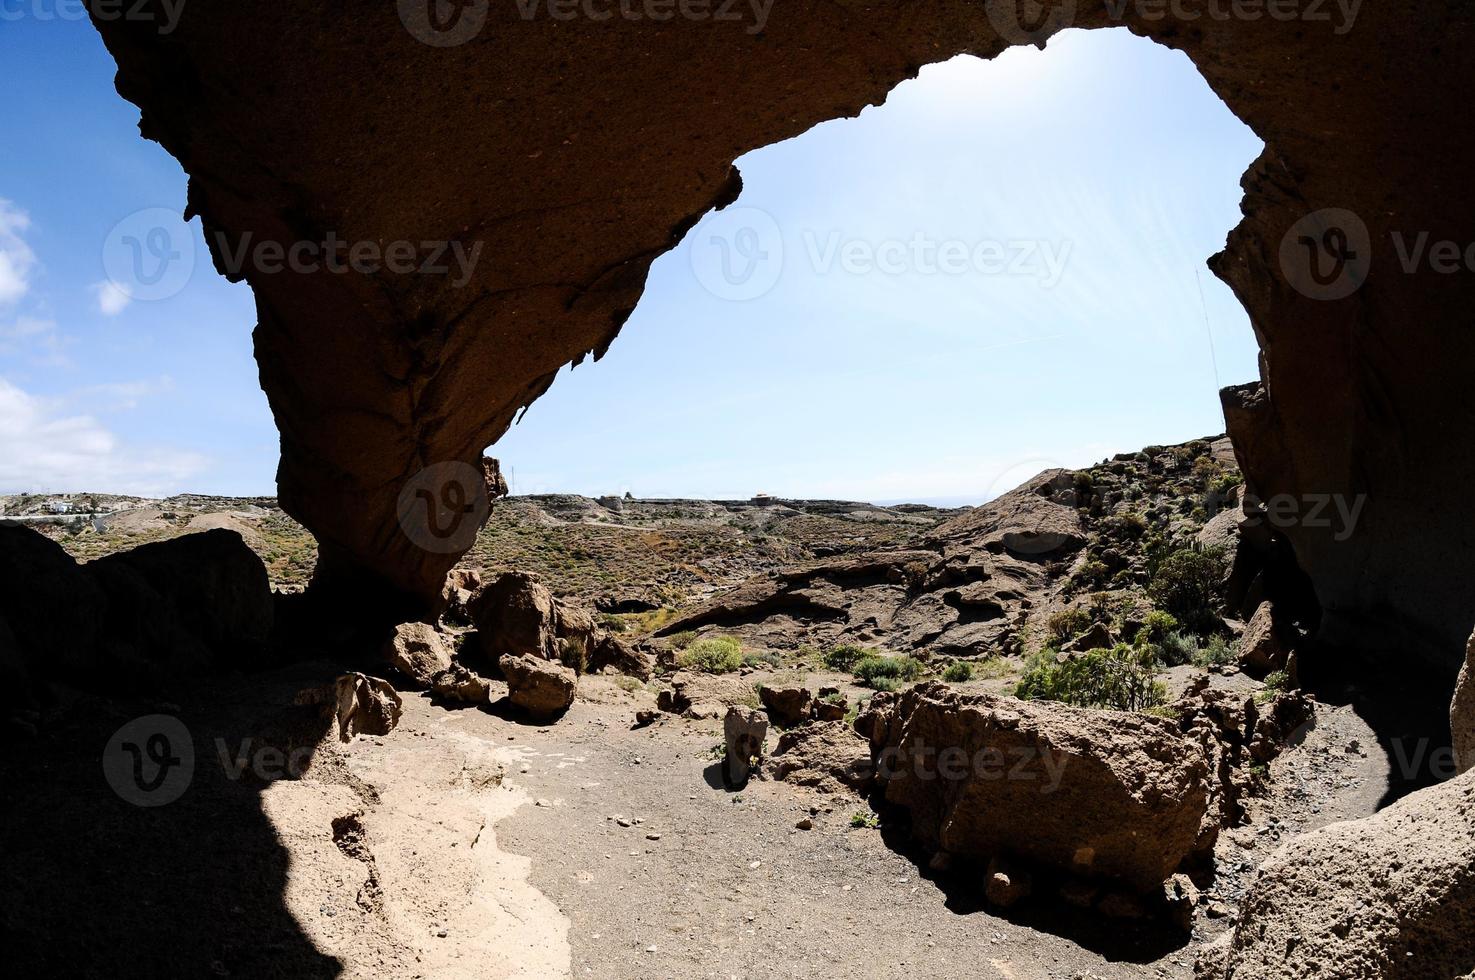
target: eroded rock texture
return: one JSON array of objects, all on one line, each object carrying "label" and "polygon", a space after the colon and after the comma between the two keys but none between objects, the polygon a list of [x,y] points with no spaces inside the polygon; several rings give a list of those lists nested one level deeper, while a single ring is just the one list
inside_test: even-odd
[{"label": "eroded rock texture", "polygon": [[[137,18],[98,18],[97,25],[119,65],[118,91],[142,108],[142,131],[176,155],[190,175],[189,210],[202,216],[220,269],[253,285],[258,304],[257,361],[282,436],[281,503],[323,542],[323,582],[367,572],[432,604],[456,555],[419,546],[396,526],[396,501],[423,467],[454,460],[471,466],[565,363],[603,354],[638,301],[649,266],[705,211],[737,196],[736,156],[877,102],[922,65],[965,52],[989,58],[1022,37],[1013,4],[953,0],[785,0],[758,26],[752,20],[552,19],[543,5],[465,3],[432,36],[423,3],[190,3],[170,35]],[[1262,349],[1262,386],[1226,392],[1226,409],[1243,467],[1259,494],[1366,496],[1355,535],[1298,520],[1285,529],[1320,595],[1332,634],[1359,643],[1409,637],[1451,666],[1475,617],[1465,583],[1475,562],[1464,527],[1472,478],[1472,403],[1463,393],[1475,362],[1475,333],[1467,328],[1475,275],[1433,271],[1425,248],[1414,272],[1404,272],[1394,242],[1467,242],[1473,131],[1452,122],[1475,82],[1472,16],[1460,3],[1361,4],[1353,21],[1212,16],[1192,0],[1177,6],[1201,17],[1162,16],[1161,5],[1059,4],[1075,27],[1121,25],[1188,53],[1214,90],[1267,144],[1244,180],[1246,217],[1210,264],[1247,305]],[[324,242],[331,232],[340,242],[454,242],[478,256],[470,273],[414,274],[272,273],[227,265],[243,241]],[[1347,251],[1360,288],[1335,300],[1302,270],[1293,288],[1280,258],[1300,254],[1303,216],[1328,208],[1349,209],[1367,229],[1334,217],[1351,242],[1324,256],[1328,276]],[[1329,226],[1312,222],[1313,248]]]},{"label": "eroded rock texture", "polygon": [[1160,893],[1164,882],[1189,858],[1212,847],[1214,835],[1206,833],[1211,775],[1204,757],[1166,720],[1132,713],[1093,711],[1044,702],[1024,702],[984,695],[962,696],[934,682],[898,694],[878,693],[856,721],[856,730],[869,737],[875,771],[887,801],[908,810],[912,837],[925,850],[981,859],[1013,855],[1059,871],[1120,883],[1143,895]]},{"label": "eroded rock texture", "polygon": [[1468,773],[1455,780],[1420,791],[1367,819],[1333,824],[1288,843],[1267,861],[1243,903],[1241,919],[1227,948],[1205,957],[1199,976],[1215,978],[1316,976],[1364,980],[1383,980],[1467,976],[1475,966],[1475,939],[1468,928],[1475,894],[1475,777]]}]

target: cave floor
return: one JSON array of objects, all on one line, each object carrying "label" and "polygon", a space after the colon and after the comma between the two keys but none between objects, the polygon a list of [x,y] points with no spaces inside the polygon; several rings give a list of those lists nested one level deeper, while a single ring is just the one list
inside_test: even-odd
[{"label": "cave floor", "polygon": [[[65,702],[39,737],[0,752],[7,802],[0,816],[0,931],[18,967],[81,975],[432,977],[1189,977],[1198,948],[1225,932],[1258,864],[1294,833],[1373,812],[1387,784],[1390,760],[1352,708],[1323,706],[1305,740],[1271,765],[1267,792],[1251,806],[1251,823],[1221,835],[1215,876],[1188,939],[1143,924],[991,915],[966,877],[936,878],[882,826],[852,827],[852,814],[872,812],[860,799],[756,778],[739,793],[722,787],[715,761],[721,722],[662,715],[650,726],[632,729],[636,709],[654,707],[654,685],[629,692],[607,677],[586,677],[574,707],[556,723],[535,727],[484,707],[449,709],[405,691],[404,716],[392,734],[340,744],[290,703],[296,691],[333,675],[329,665],[302,665],[284,671],[221,680],[173,693],[178,701],[141,703],[78,695]],[[166,806],[136,806],[111,789],[101,766],[112,733],[132,718],[157,712],[178,716],[190,731],[195,757],[189,788]],[[307,770],[282,776],[282,758],[307,761]]]}]

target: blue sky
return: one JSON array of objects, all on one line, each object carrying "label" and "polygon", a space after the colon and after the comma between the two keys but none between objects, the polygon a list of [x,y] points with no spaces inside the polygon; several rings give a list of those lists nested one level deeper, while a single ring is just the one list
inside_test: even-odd
[{"label": "blue sky", "polygon": [[[745,191],[734,207],[707,218],[653,268],[645,298],[604,360],[567,372],[495,449],[518,492],[631,492],[641,496],[820,496],[878,500],[980,501],[1051,465],[1082,465],[1112,453],[1222,431],[1217,387],[1254,378],[1256,348],[1244,311],[1203,265],[1238,219],[1239,178],[1261,143],[1221,105],[1184,56],[1118,30],[1058,34],[1044,51],[1017,48],[988,63],[965,58],[926,68],[880,106],[742,157]],[[0,80],[11,93],[0,165],[0,490],[272,493],[277,439],[249,350],[254,314],[250,291],[215,276],[194,222],[196,265],[184,288],[162,300],[133,299],[106,285],[105,250],[116,225],[144,208],[184,209],[185,175],[160,148],[136,136],[136,110],[113,93],[111,61],[87,23],[29,19],[0,23]]]}]

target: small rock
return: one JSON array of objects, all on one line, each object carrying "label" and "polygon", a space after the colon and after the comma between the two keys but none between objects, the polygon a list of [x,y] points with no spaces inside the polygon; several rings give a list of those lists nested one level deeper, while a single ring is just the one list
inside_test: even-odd
[{"label": "small rock", "polygon": [[811,830],[813,827],[813,819],[806,817],[799,820],[795,825],[798,830]]},{"label": "small rock", "polygon": [[647,840],[654,841],[659,841],[662,835],[659,833],[648,833],[645,835]]}]

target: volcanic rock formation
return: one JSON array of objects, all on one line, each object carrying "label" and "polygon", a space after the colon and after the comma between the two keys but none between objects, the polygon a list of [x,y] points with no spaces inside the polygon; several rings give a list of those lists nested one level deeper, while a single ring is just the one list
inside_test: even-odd
[{"label": "volcanic rock formation", "polygon": [[[1475,133],[1448,118],[1475,85],[1475,24],[1460,4],[1363,4],[1352,18],[1224,17],[1187,3],[1196,17],[1163,16],[1157,5],[1064,4],[1036,31],[1011,1],[795,2],[774,5],[764,20],[523,18],[516,4],[472,4],[448,25],[429,20],[415,4],[241,3],[188,5],[170,34],[139,18],[93,18],[119,68],[117,90],[141,108],[143,134],[162,143],[190,173],[189,213],[201,215],[218,270],[255,290],[257,361],[281,434],[280,499],[323,543],[318,585],[364,576],[433,605],[457,553],[425,548],[397,524],[405,492],[438,492],[436,464],[471,466],[563,367],[606,352],[638,301],[650,266],[707,210],[738,198],[737,156],[877,102],[920,67],[964,52],[987,58],[1063,27],[1121,26],[1188,54],[1212,88],[1266,143],[1244,180],[1244,219],[1209,265],[1246,304],[1262,350],[1260,383],[1224,393],[1230,430],[1253,491],[1313,506],[1312,494],[1364,500],[1354,535],[1305,518],[1283,527],[1326,610],[1328,634],[1373,648],[1392,635],[1453,669],[1475,613],[1466,588],[1475,554],[1461,534],[1475,462],[1469,439],[1475,407],[1462,393],[1475,364],[1475,337],[1464,324],[1475,297],[1475,276],[1436,271],[1428,244],[1467,240]],[[411,242],[416,272],[345,273],[326,264],[298,273],[233,258],[259,244]]]}]

